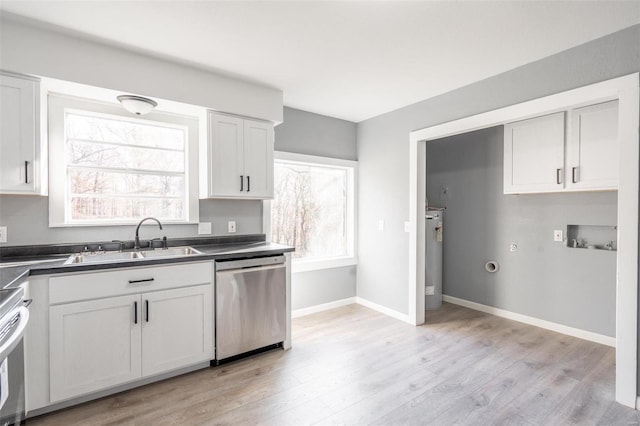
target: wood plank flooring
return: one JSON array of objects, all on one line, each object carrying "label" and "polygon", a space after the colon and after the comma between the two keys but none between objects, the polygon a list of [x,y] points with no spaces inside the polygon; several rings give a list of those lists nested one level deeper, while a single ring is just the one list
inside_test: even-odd
[{"label": "wood plank flooring", "polygon": [[27,426],[54,425],[231,425],[239,424],[296,425],[318,424],[429,425],[568,425],[621,425],[640,424],[640,413],[614,402],[615,349],[446,303],[440,310],[428,313],[428,324],[414,327],[358,305],[351,305],[293,320],[293,348],[288,351],[276,350],[222,366],[199,371],[28,420]]}]

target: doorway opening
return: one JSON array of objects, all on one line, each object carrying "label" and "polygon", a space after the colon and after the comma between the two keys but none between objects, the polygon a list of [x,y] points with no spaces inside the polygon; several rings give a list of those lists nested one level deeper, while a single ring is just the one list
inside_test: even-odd
[{"label": "doorway opening", "polygon": [[618,128],[619,148],[619,181],[617,203],[617,249],[616,316],[616,402],[636,409],[637,396],[638,264],[638,259],[639,149],[638,133],[640,116],[639,73],[633,74],[469,117],[411,132],[410,137],[410,240],[408,297],[409,301],[409,320],[417,325],[425,322],[425,300],[424,296],[425,276],[425,236],[424,212],[426,189],[426,142],[433,140],[502,125],[508,123],[607,101],[618,100],[619,106]]}]

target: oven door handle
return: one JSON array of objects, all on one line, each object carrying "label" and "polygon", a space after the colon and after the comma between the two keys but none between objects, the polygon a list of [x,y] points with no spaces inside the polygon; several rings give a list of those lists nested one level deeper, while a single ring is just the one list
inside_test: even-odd
[{"label": "oven door handle", "polygon": [[10,313],[9,317],[13,319],[17,313],[19,315],[19,319],[17,323],[12,326],[12,329],[6,337],[0,344],[0,360],[4,360],[18,344],[24,335],[25,329],[29,319],[29,310],[23,306],[19,306]]}]

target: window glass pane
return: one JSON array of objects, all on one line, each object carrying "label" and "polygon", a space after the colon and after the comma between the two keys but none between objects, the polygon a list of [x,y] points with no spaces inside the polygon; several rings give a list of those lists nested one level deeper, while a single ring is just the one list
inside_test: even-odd
[{"label": "window glass pane", "polygon": [[131,219],[139,220],[144,217],[152,216],[161,219],[169,220],[184,217],[184,201],[180,199],[148,199],[126,198],[116,196],[103,198],[102,197],[87,197],[71,197],[71,219],[78,221],[86,220],[93,221],[97,219],[119,221]]},{"label": "window glass pane", "polygon": [[185,130],[158,125],[146,124],[135,121],[128,121],[121,119],[75,113],[67,113],[65,119],[65,130],[67,139],[82,139],[134,145],[184,150]]},{"label": "window glass pane", "polygon": [[348,171],[343,168],[294,163],[279,160],[274,165],[274,200],[272,204],[272,241],[283,244],[292,245],[297,248],[292,257],[305,259],[344,256],[349,254],[347,227],[347,217]]},{"label": "window glass pane", "polygon": [[143,217],[152,216],[168,220],[186,220],[187,210],[185,151],[187,133],[183,128],[150,121],[146,124],[143,120],[86,112],[66,112],[65,119],[65,129],[66,191],[69,202],[65,207],[67,221],[101,222],[118,221],[134,221]]},{"label": "window glass pane", "polygon": [[115,168],[178,172],[184,172],[184,151],[171,151],[106,144],[76,140],[70,140],[67,146],[67,164],[76,165]]},{"label": "window glass pane", "polygon": [[87,170],[69,170],[70,188],[71,195],[82,194],[126,194],[144,196],[152,195],[157,196],[182,197],[184,190],[184,176],[173,176],[127,173],[117,173]]}]

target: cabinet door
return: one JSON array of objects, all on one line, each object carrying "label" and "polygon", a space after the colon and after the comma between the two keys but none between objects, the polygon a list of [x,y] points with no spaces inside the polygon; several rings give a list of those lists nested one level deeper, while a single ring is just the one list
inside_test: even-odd
[{"label": "cabinet door", "polygon": [[504,140],[504,193],[556,192],[564,189],[564,151],[565,127],[564,112],[561,112],[505,125]]},{"label": "cabinet door", "polygon": [[36,81],[0,74],[0,193],[36,193],[36,169],[37,115],[37,90],[38,85]]},{"label": "cabinet door", "polygon": [[213,336],[212,293],[211,284],[199,286],[152,292],[142,294],[143,315],[142,348],[142,370],[143,376],[148,376],[210,360],[213,358]]},{"label": "cabinet door", "polygon": [[210,177],[209,196],[216,197],[235,197],[242,196],[245,184],[244,173],[243,129],[243,120],[238,118],[219,114],[209,113],[209,145],[211,158],[208,173]]},{"label": "cabinet door", "polygon": [[139,295],[124,296],[53,306],[49,308],[50,388],[51,403],[118,385],[141,377],[141,312]]},{"label": "cabinet door", "polygon": [[249,197],[264,198],[273,198],[273,153],[274,147],[273,124],[246,120],[244,122],[244,166],[245,174],[248,179],[245,189],[245,195]]},{"label": "cabinet door", "polygon": [[618,182],[619,159],[618,152],[619,148],[618,135],[618,100],[573,110],[571,117],[571,132],[568,146],[567,179],[567,187],[573,189],[617,190]]}]

